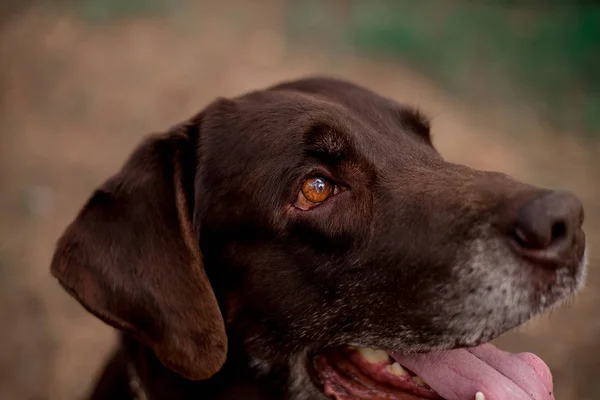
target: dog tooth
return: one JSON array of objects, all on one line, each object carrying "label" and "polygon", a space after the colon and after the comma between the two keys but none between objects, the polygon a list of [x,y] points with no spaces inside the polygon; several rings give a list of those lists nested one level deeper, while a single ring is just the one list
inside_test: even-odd
[{"label": "dog tooth", "polygon": [[357,349],[364,359],[366,359],[369,363],[374,364],[381,363],[385,362],[389,360],[389,357],[386,351],[367,348],[361,347]]},{"label": "dog tooth", "polygon": [[[419,376],[414,376],[412,379],[414,383],[419,384],[417,385],[422,385],[422,386],[426,385],[425,381]],[[479,400],[481,399],[476,399]]]},{"label": "dog tooth", "polygon": [[475,400],[485,400],[485,397],[483,393],[481,392],[477,392],[475,396]]},{"label": "dog tooth", "polygon": [[405,376],[409,375],[407,371],[399,364],[395,361],[394,363],[387,366],[386,365],[386,370],[393,375],[401,377],[401,376]]}]

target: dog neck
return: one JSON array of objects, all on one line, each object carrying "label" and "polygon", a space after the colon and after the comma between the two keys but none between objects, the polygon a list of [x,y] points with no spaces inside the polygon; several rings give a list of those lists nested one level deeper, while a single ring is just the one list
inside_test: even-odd
[{"label": "dog neck", "polygon": [[131,400],[150,400],[167,398],[174,400],[196,400],[200,399],[213,400],[237,400],[241,398],[249,400],[267,400],[280,399],[284,396],[270,385],[273,381],[272,376],[259,378],[249,373],[248,363],[245,357],[235,350],[236,346],[231,347],[227,363],[216,375],[205,381],[191,381],[182,377],[164,366],[155,356],[151,349],[130,337],[123,335],[121,341],[121,349],[124,353],[126,360],[126,372],[130,396]]},{"label": "dog neck", "polygon": [[129,388],[131,393],[132,400],[148,400],[148,397],[142,385],[142,383],[135,366],[132,362],[128,360],[127,363],[127,371],[129,384]]}]

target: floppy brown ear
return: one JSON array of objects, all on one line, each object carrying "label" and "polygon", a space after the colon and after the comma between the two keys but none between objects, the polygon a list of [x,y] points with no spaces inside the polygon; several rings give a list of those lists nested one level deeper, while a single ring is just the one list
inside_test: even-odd
[{"label": "floppy brown ear", "polygon": [[227,350],[227,339],[222,315],[203,266],[202,256],[193,230],[190,216],[194,202],[194,180],[196,168],[196,142],[181,130],[150,137],[137,148],[121,170],[98,189],[60,239],[51,264],[51,272],[60,282],[86,309],[112,326],[129,333],[152,348],[163,364],[189,379],[200,380],[209,378],[221,368],[225,361]]}]

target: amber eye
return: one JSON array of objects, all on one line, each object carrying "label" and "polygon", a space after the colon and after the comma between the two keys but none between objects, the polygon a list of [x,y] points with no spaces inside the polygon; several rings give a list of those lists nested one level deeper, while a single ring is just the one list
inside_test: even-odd
[{"label": "amber eye", "polygon": [[315,177],[314,178],[310,178],[304,181],[296,203],[296,207],[306,210],[312,208],[328,199],[334,192],[334,185],[323,177]]},{"label": "amber eye", "polygon": [[330,195],[332,191],[332,185],[326,180],[322,178],[319,177],[315,178],[307,179],[304,183],[302,187],[302,193],[309,202],[316,203],[320,203],[326,200]]}]

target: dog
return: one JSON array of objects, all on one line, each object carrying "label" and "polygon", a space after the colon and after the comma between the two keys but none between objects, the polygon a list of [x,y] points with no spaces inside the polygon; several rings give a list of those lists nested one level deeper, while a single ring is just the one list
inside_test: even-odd
[{"label": "dog", "polygon": [[554,398],[550,371],[543,361],[531,353],[509,354],[487,342],[564,300],[583,286],[586,266],[582,203],[568,192],[536,188],[500,173],[480,171],[445,161],[433,147],[428,120],[421,112],[342,79],[308,77],[248,93],[233,99],[218,98],[193,117],[163,133],[149,136],[132,154],[121,170],[96,190],[58,242],[51,266],[53,276],[86,310],[121,332],[121,341],[90,395],[90,399],[287,399],[291,400],[350,399],[540,400]]}]

